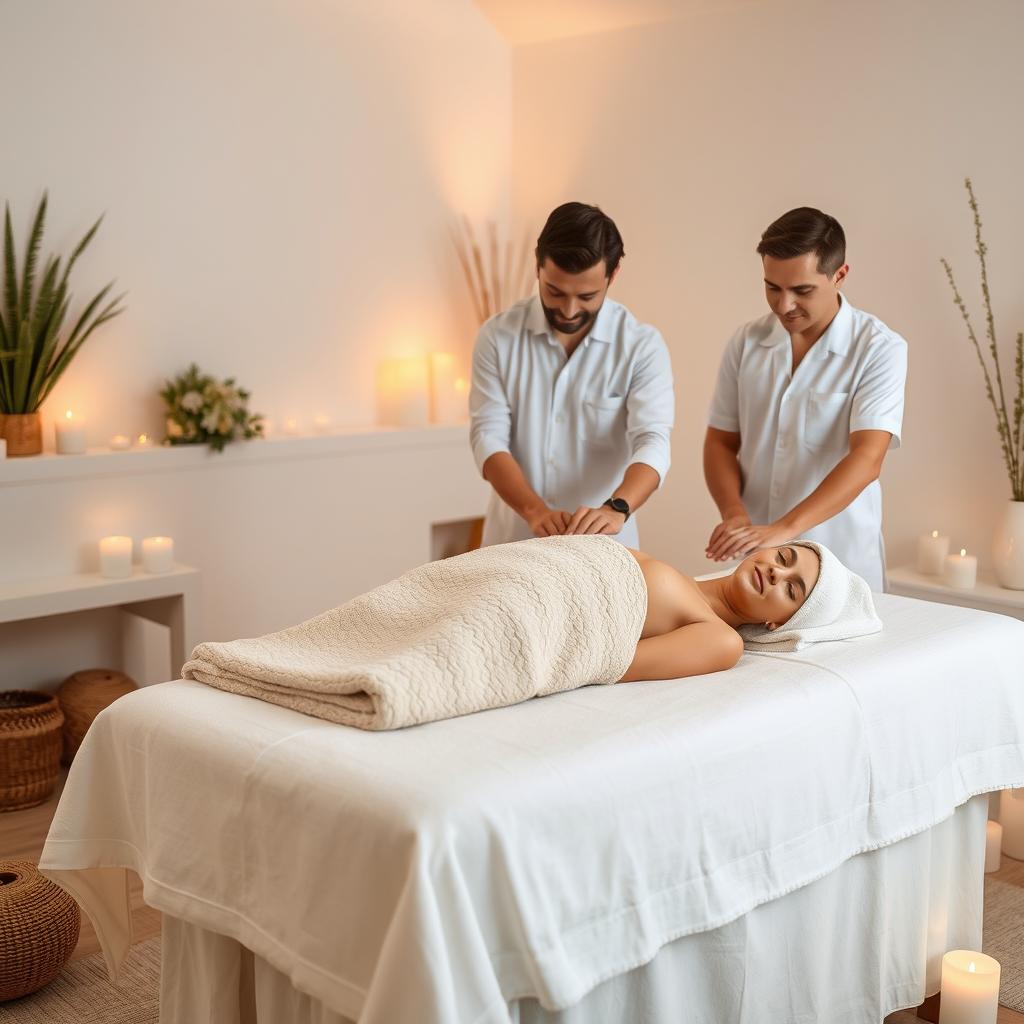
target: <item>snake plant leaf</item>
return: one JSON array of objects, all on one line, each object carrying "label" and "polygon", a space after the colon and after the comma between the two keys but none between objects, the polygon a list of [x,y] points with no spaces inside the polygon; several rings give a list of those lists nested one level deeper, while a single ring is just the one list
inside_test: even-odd
[{"label": "snake plant leaf", "polygon": [[27,315],[31,305],[36,266],[44,229],[47,203],[47,195],[45,191],[39,204],[27,244],[24,265],[22,269],[21,295],[19,308],[23,315]]},{"label": "snake plant leaf", "polygon": [[18,307],[18,292],[15,250],[10,214],[9,204],[5,204],[4,247],[4,281],[3,290],[6,315],[12,331],[17,332],[20,319]]},{"label": "snake plant leaf", "polygon": [[29,403],[31,408],[37,408],[41,403],[44,386],[51,367],[60,329],[65,317],[70,299],[63,297],[61,306],[54,309],[53,314],[47,324],[41,347],[40,354],[33,371],[29,392]]},{"label": "snake plant leaf", "polygon": [[26,408],[29,377],[30,361],[23,355],[31,350],[31,341],[29,324],[27,320],[23,320],[20,325],[19,336],[19,346],[21,358],[15,359],[14,366],[13,395],[15,408],[14,412],[22,412],[31,411]]},{"label": "snake plant leaf", "polygon": [[66,267],[62,283],[66,285],[71,271],[76,261],[95,235],[103,219],[102,214],[87,232],[73,252]]}]

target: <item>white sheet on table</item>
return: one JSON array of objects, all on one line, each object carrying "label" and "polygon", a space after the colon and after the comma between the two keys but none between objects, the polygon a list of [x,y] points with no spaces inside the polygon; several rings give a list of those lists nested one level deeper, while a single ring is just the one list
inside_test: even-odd
[{"label": "white sheet on table", "polygon": [[[168,684],[133,693],[99,716],[75,762],[41,861],[52,870],[124,865],[143,875],[148,903],[202,926],[238,939],[337,1012],[371,1021],[402,1020],[415,993],[420,1021],[503,1021],[508,1000],[533,995],[549,1008],[570,1006],[601,981],[645,962],[675,937],[716,927],[775,897],[822,877],[851,856],[930,827],[975,793],[1024,783],[1024,622],[964,609],[883,596],[878,605],[887,630],[876,637],[780,657],[746,656],[733,672],[686,680],[585,689],[491,712],[387,734],[361,733],[191,683]],[[85,873],[60,879],[74,886],[95,877]]]}]

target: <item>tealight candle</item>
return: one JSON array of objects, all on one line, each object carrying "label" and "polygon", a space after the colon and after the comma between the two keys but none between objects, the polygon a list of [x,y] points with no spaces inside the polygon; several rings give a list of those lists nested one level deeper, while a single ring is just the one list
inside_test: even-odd
[{"label": "tealight candle", "polygon": [[143,538],[142,545],[142,561],[143,569],[149,573],[163,573],[171,571],[173,567],[173,538],[159,536]]},{"label": "tealight candle", "polygon": [[976,586],[977,566],[977,558],[967,555],[966,549],[961,549],[959,553],[946,556],[943,581],[947,586],[957,589],[972,589]]},{"label": "tealight candle", "polygon": [[998,1009],[998,999],[1000,976],[1000,963],[984,953],[965,950],[953,950],[945,954],[942,959],[940,1012],[938,1024],[996,1024]]},{"label": "tealight candle", "polygon": [[922,574],[933,575],[942,575],[945,561],[949,548],[949,537],[940,535],[938,530],[934,530],[929,534],[921,535],[918,541],[917,564],[917,571]]},{"label": "tealight candle", "polygon": [[107,578],[122,578],[130,576],[132,571],[132,538],[125,536],[110,536],[100,539],[100,552],[101,574]]},{"label": "tealight candle", "polygon": [[321,414],[314,417],[313,423],[316,433],[323,435],[329,433],[331,425],[331,421],[330,417]]},{"label": "tealight candle", "polygon": [[63,417],[55,421],[56,450],[58,454],[84,454],[86,450],[86,437],[85,422],[80,417],[76,417],[71,409],[67,409]]},{"label": "tealight candle", "polygon": [[298,436],[299,432],[298,421],[294,418],[286,418],[284,422],[283,433],[287,436]]},{"label": "tealight candle", "polygon": [[999,870],[1001,861],[1001,853],[1003,829],[1001,823],[989,820],[987,823],[985,865],[984,870],[986,874]]},{"label": "tealight candle", "polygon": [[1024,788],[1003,790],[1000,795],[1000,822],[1002,826],[1002,850],[1009,857],[1019,860],[1024,860]]},{"label": "tealight candle", "polygon": [[116,451],[128,450],[131,446],[131,440],[129,436],[121,434],[115,434],[110,439],[108,443],[110,449]]},{"label": "tealight candle", "polygon": [[148,434],[142,433],[137,436],[135,443],[136,447],[147,449],[152,447],[152,441]]}]

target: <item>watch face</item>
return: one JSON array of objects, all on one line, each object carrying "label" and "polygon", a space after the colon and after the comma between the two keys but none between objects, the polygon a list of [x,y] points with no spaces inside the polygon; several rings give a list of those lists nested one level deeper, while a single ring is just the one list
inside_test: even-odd
[{"label": "watch face", "polygon": [[624,499],[618,498],[614,498],[610,500],[611,507],[616,511],[625,514],[629,512],[629,505]]}]

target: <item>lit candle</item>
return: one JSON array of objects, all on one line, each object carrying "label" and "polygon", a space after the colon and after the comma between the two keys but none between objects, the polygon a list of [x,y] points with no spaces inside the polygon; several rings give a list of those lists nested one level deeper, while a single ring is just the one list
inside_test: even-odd
[{"label": "lit candle", "polygon": [[286,418],[284,422],[284,427],[283,431],[286,436],[297,436],[299,433],[298,421],[294,418]]},{"label": "lit candle", "polygon": [[128,450],[131,446],[131,440],[129,436],[121,434],[115,434],[110,439],[108,443],[110,449],[116,451]]},{"label": "lit candle", "polygon": [[946,556],[945,560],[944,583],[949,587],[957,589],[972,589],[976,586],[977,566],[977,559],[973,556],[968,556],[964,548],[959,553]]},{"label": "lit candle", "polygon": [[989,820],[987,823],[986,844],[985,865],[984,870],[986,874],[999,870],[1001,861],[1001,852],[1003,828],[999,822]]},{"label": "lit candle", "polygon": [[945,561],[949,548],[949,536],[940,536],[938,529],[930,533],[920,536],[918,541],[917,564],[917,571],[922,574],[942,576]]},{"label": "lit candle", "polygon": [[389,359],[381,362],[378,373],[378,392],[381,422],[386,425],[401,427],[415,427],[427,425],[429,417],[428,360],[423,357]]},{"label": "lit candle", "polygon": [[435,424],[448,424],[464,422],[468,417],[467,399],[468,395],[468,385],[464,378],[458,377],[455,357],[449,353],[431,353],[430,360],[432,412],[431,419]]},{"label": "lit candle", "polygon": [[169,572],[173,566],[173,538],[159,536],[143,538],[142,545],[142,561],[143,569],[149,573],[162,573]]},{"label": "lit candle", "polygon": [[62,418],[58,419],[55,424],[56,448],[58,454],[83,454],[86,450],[86,441],[85,422],[80,417],[76,417],[72,410],[68,409]]},{"label": "lit candle", "polygon": [[1024,788],[1003,790],[1000,795],[1000,822],[1002,826],[1002,850],[1009,857],[1019,860],[1024,860]]},{"label": "lit candle", "polygon": [[100,552],[101,574],[107,578],[122,578],[130,576],[132,571],[132,538],[125,536],[110,536],[100,539]]},{"label": "lit candle", "polygon": [[143,448],[147,449],[152,447],[152,441],[147,433],[142,433],[138,435],[135,443],[137,448]]},{"label": "lit candle", "polygon": [[1000,963],[984,953],[965,950],[953,950],[945,954],[942,959],[941,990],[939,1024],[997,1024]]},{"label": "lit candle", "polygon": [[313,423],[316,433],[323,435],[329,433],[331,426],[331,418],[325,415],[321,414],[314,417]]}]

